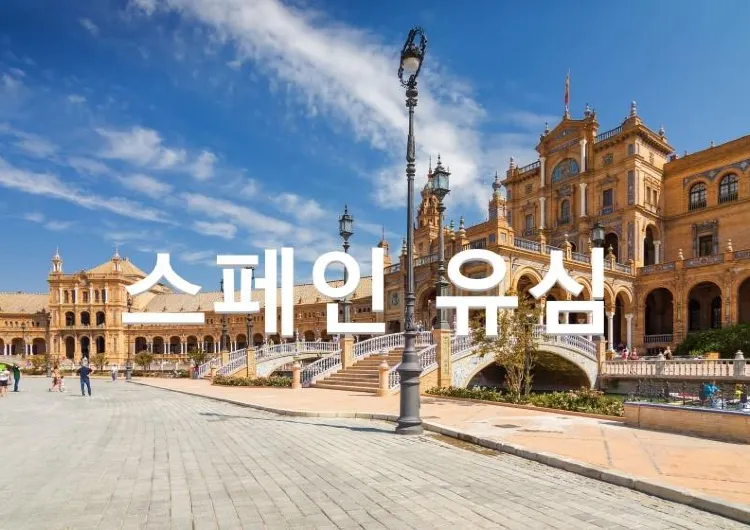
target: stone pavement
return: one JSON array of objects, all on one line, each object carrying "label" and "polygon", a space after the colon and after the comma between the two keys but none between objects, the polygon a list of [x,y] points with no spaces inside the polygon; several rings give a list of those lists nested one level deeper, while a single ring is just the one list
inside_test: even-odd
[{"label": "stone pavement", "polygon": [[[675,434],[631,428],[620,422],[465,401],[441,399],[423,396],[421,410],[423,420],[458,430],[482,438],[510,443],[535,452],[543,452],[631,475],[655,480],[674,487],[697,491],[709,496],[733,503],[750,504],[750,446],[716,441]],[[399,396],[379,398],[369,394],[319,389],[248,388],[211,386],[208,381],[181,379],[151,379],[140,381],[146,384],[228,399],[266,407],[303,411],[377,413],[398,415]]]},{"label": "stone pavement", "polygon": [[25,529],[281,529],[304,528],[375,529],[440,528],[679,529],[724,529],[747,528],[739,523],[623,488],[606,484],[506,454],[492,452],[434,435],[407,437],[393,435],[393,424],[353,419],[292,418],[134,384],[95,381],[92,400],[74,393],[47,393],[47,379],[26,378],[21,393],[0,399],[0,423],[3,427],[2,451],[7,465],[0,477],[0,528]]}]

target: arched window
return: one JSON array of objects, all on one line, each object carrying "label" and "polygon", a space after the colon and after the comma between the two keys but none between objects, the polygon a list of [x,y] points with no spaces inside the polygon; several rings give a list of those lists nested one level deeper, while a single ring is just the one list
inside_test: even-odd
[{"label": "arched window", "polygon": [[738,178],[736,174],[732,173],[723,177],[720,183],[719,190],[719,203],[733,201],[738,199]]},{"label": "arched window", "polygon": [[65,315],[66,326],[74,326],[75,324],[75,314],[72,312],[66,312]]},{"label": "arched window", "polygon": [[552,183],[557,182],[568,178],[578,174],[579,172],[579,166],[576,160],[571,158],[568,158],[557,164],[553,170],[552,175]]},{"label": "arched window", "polygon": [[689,198],[689,209],[690,211],[706,207],[706,187],[704,183],[697,183],[690,189]]},{"label": "arched window", "polygon": [[567,200],[563,200],[560,206],[560,224],[566,224],[570,222],[570,201],[566,199]]}]

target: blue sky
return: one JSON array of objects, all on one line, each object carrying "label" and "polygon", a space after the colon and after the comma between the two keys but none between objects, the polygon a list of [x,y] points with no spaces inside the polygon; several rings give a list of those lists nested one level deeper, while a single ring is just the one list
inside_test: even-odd
[{"label": "blue sky", "polygon": [[51,0],[3,0],[0,13],[0,291],[45,291],[51,256],[58,245],[68,273],[107,261],[116,247],[148,273],[158,251],[172,252],[174,269],[186,279],[213,291],[221,275],[215,264],[216,253],[254,253],[270,247],[295,246],[297,279],[309,279],[314,258],[338,247],[337,219],[347,203],[356,220],[352,251],[364,264],[383,227],[396,255],[405,230],[404,158],[406,123],[403,90],[396,79],[397,57],[410,26],[422,24],[430,42],[417,110],[418,186],[423,185],[429,156],[440,154],[453,173],[447,216],[457,220],[463,213],[469,223],[482,221],[494,171],[504,172],[512,155],[523,165],[536,160],[534,147],[546,120],[552,128],[561,116],[566,71],[571,70],[571,112],[579,117],[588,101],[597,111],[602,132],[620,124],[635,99],[641,116],[655,131],[662,124],[677,152],[694,151],[747,134],[750,114],[747,25],[750,4],[744,1],[607,3],[590,1],[525,5],[486,1],[459,4],[445,1],[380,2],[244,0],[141,0],[58,2]]}]

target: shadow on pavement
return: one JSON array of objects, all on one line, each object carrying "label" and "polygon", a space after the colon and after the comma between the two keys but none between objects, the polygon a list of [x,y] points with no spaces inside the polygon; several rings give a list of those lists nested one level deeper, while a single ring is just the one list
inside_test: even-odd
[{"label": "shadow on pavement", "polygon": [[202,412],[198,415],[212,417],[216,418],[208,421],[223,421],[229,419],[243,419],[257,421],[279,422],[297,424],[321,426],[354,431],[359,432],[378,432],[391,433],[393,429],[370,427],[361,427],[342,425],[338,425],[326,423],[316,423],[297,420],[292,420],[268,418],[264,418],[252,416],[232,415],[206,412]]}]

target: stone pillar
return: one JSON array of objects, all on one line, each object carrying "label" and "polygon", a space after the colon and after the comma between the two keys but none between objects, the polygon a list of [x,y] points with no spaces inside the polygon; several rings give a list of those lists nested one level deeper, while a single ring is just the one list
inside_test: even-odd
[{"label": "stone pillar", "polygon": [[301,368],[299,361],[295,361],[292,367],[292,389],[302,389],[300,374]]},{"label": "stone pillar", "polygon": [[545,163],[546,157],[542,156],[539,158],[540,164],[540,188],[543,188],[545,185]]},{"label": "stone pillar", "polygon": [[389,383],[388,379],[389,365],[384,357],[378,368],[379,370],[379,374],[377,396],[382,397],[386,397],[389,393]]},{"label": "stone pillar", "polygon": [[587,168],[586,151],[587,140],[584,138],[579,141],[580,147],[580,156],[581,162],[580,164],[581,172],[586,171]]},{"label": "stone pillar", "polygon": [[544,230],[545,226],[546,217],[545,206],[546,198],[544,197],[539,197],[540,207],[540,224],[539,228]]},{"label": "stone pillar", "polygon": [[596,386],[600,386],[601,377],[600,376],[604,371],[604,364],[607,360],[606,355],[606,342],[603,337],[596,337],[595,340],[596,349],[597,369],[597,380],[598,381],[594,382]]},{"label": "stone pillar", "polygon": [[625,314],[627,329],[626,335],[627,339],[627,347],[629,351],[632,351],[632,320],[634,316],[633,314]]},{"label": "stone pillar", "polygon": [[451,357],[452,353],[451,342],[451,329],[433,329],[432,334],[433,342],[436,346],[436,358],[438,366],[438,382],[437,386],[441,388],[446,388],[452,385],[452,372]]},{"label": "stone pillar", "polygon": [[746,375],[745,371],[746,361],[744,355],[742,351],[737,351],[734,358],[734,377],[743,377]]},{"label": "stone pillar", "polygon": [[229,352],[225,347],[221,352],[221,365],[223,366],[229,363]]},{"label": "stone pillar", "polygon": [[654,246],[655,256],[654,263],[657,264],[661,263],[661,253],[660,251],[661,241],[653,241]]},{"label": "stone pillar", "polygon": [[353,366],[354,362],[354,350],[353,352],[354,342],[353,337],[348,335],[343,335],[339,340],[339,344],[342,354],[341,353],[342,365],[342,370]]},{"label": "stone pillar", "polygon": [[610,350],[614,350],[613,340],[614,328],[614,320],[615,312],[607,312],[606,315],[608,318],[608,332],[609,346],[608,344]]},{"label": "stone pillar", "polygon": [[579,183],[580,194],[579,217],[586,217],[587,214],[586,209],[586,191],[587,183]]},{"label": "stone pillar", "polygon": [[246,368],[246,377],[251,378],[257,378],[257,370],[256,351],[254,347],[248,347],[246,351],[247,355]]}]

